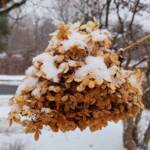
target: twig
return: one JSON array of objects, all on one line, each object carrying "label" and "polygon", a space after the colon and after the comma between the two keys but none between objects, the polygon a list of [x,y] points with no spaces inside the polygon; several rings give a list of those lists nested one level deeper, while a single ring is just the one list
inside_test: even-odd
[{"label": "twig", "polygon": [[125,48],[124,48],[120,51],[125,52],[131,49],[136,47],[137,46],[141,44],[147,40],[150,40],[150,34],[149,34],[145,36],[135,42],[131,43],[130,45]]},{"label": "twig", "polygon": [[149,87],[145,89],[143,95],[147,94],[150,90],[150,87]]},{"label": "twig", "polygon": [[139,62],[138,62],[132,66],[130,67],[133,69],[142,63],[146,61],[150,61],[150,57],[146,58],[141,59]]},{"label": "twig", "polygon": [[22,1],[17,2],[19,1],[11,1],[6,4],[5,5],[5,6],[0,7],[0,14],[8,13],[9,12],[13,9],[17,8],[25,3],[26,3],[27,0],[20,0]]}]

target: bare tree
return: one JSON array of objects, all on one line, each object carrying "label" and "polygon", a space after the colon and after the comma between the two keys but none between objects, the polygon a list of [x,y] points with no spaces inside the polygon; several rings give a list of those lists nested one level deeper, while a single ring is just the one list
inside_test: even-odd
[{"label": "bare tree", "polygon": [[8,57],[4,59],[0,59],[0,74],[23,74],[26,68],[30,65],[31,65],[32,58],[37,54],[38,54],[44,50],[48,44],[49,38],[49,33],[53,32],[55,28],[55,24],[54,26],[50,18],[40,18],[36,15],[33,20],[31,16],[26,16],[22,19],[19,19],[17,23],[15,24],[14,25],[15,20],[13,20],[9,21],[9,25],[11,28],[9,36],[8,34],[7,49],[1,49],[3,50],[2,52],[6,53]]},{"label": "bare tree", "polygon": [[[94,17],[101,22],[102,22],[102,17],[104,13],[104,11],[106,7],[106,1],[104,0],[105,1],[101,0],[77,0],[75,4],[74,2],[74,5],[73,5],[76,9],[78,16],[79,19],[80,17],[81,21],[86,22],[93,19]],[[107,12],[109,16],[109,11],[110,7],[108,5],[107,10],[106,14]],[[109,5],[111,1],[112,0],[108,0]],[[108,20],[108,16],[107,15],[106,20]],[[107,23],[108,25],[108,21],[106,21]]]}]

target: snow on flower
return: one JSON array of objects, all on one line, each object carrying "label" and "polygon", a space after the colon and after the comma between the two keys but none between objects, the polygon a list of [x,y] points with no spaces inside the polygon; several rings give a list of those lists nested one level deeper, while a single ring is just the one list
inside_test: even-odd
[{"label": "snow on flower", "polygon": [[10,108],[11,112],[18,112],[19,110],[19,108],[17,104],[13,104],[13,106],[12,104]]},{"label": "snow on flower", "polygon": [[31,94],[33,94],[31,95],[38,99],[41,97],[40,88],[35,88],[32,92]]},{"label": "snow on flower", "polygon": [[45,74],[46,78],[50,80],[51,79],[56,82],[58,81],[58,76],[57,78],[58,70],[55,66],[54,63],[54,57],[48,53],[43,53],[39,55],[33,59],[33,63],[36,62],[42,63],[41,69],[41,73],[42,72]]},{"label": "snow on flower", "polygon": [[23,111],[27,113],[30,109],[30,107],[26,105],[23,106]]},{"label": "snow on flower", "polygon": [[48,113],[51,111],[49,108],[43,108],[42,107],[41,112]]},{"label": "snow on flower", "polygon": [[101,57],[88,56],[85,60],[86,64],[80,68],[76,71],[75,75],[77,78],[81,78],[82,79],[89,74],[93,74],[96,75],[96,79],[100,80],[103,79],[107,81],[111,81],[111,76],[109,71],[105,63],[104,64],[104,59]]},{"label": "snow on flower", "polygon": [[64,50],[66,51],[73,46],[78,46],[82,48],[86,47],[86,42],[85,44],[86,37],[87,36],[78,32],[72,32],[71,37],[70,35],[69,39],[63,41],[63,44],[62,42]]},{"label": "snow on flower", "polygon": [[33,66],[32,66],[28,68],[25,73],[27,76],[34,76],[35,75],[37,71],[35,67]]},{"label": "snow on flower", "polygon": [[22,83],[18,88],[16,92],[17,95],[21,95],[23,91],[30,91],[35,88],[36,84],[37,84],[38,80],[37,78],[29,77],[28,77],[24,79]]}]

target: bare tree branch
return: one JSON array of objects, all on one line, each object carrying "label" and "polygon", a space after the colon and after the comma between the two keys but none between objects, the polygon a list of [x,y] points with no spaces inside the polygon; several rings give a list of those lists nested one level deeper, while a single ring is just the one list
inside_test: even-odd
[{"label": "bare tree branch", "polygon": [[143,95],[147,94],[150,90],[150,87],[149,87],[145,89]]},{"label": "bare tree branch", "polygon": [[149,34],[145,36],[135,42],[131,44],[122,50],[124,51],[124,52],[136,47],[137,46],[141,44],[147,40],[149,40],[150,38],[150,34]]},{"label": "bare tree branch", "polygon": [[132,26],[135,18],[136,12],[137,14],[137,9],[140,2],[140,0],[137,0],[135,5],[134,8],[132,16],[131,21],[129,25],[129,30],[131,31],[132,30]]},{"label": "bare tree branch", "polygon": [[106,13],[105,26],[108,28],[109,15],[110,11],[110,5],[112,0],[107,0],[106,3]]},{"label": "bare tree branch", "polygon": [[11,11],[11,10],[19,7],[25,3],[26,3],[27,0],[22,0],[18,1],[10,1],[5,5],[1,7],[0,8],[0,14],[3,13],[7,13]]},{"label": "bare tree branch", "polygon": [[117,16],[120,24],[121,30],[120,28],[120,33],[123,33],[124,31],[124,23],[120,15],[120,4],[122,3],[115,1],[117,0],[114,0],[114,2],[116,6],[116,10]]},{"label": "bare tree branch", "polygon": [[144,58],[142,59],[131,67],[133,70],[135,68],[142,63],[146,61],[149,61],[150,60],[149,56],[148,58]]}]

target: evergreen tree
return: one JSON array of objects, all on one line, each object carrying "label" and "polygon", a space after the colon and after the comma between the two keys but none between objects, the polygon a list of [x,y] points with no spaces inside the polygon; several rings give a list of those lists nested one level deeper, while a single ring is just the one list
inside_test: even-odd
[{"label": "evergreen tree", "polygon": [[3,51],[7,46],[7,40],[9,32],[8,20],[7,15],[8,14],[0,14],[0,51]]}]

